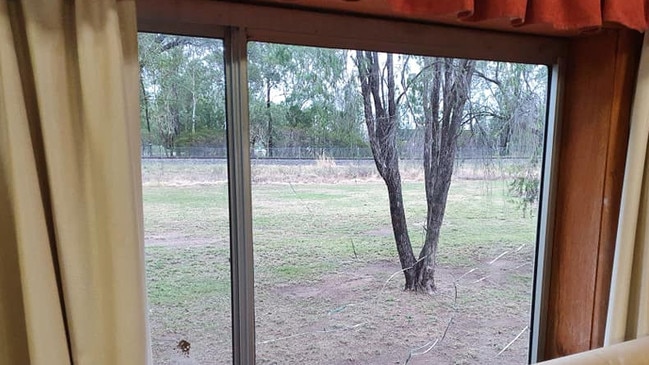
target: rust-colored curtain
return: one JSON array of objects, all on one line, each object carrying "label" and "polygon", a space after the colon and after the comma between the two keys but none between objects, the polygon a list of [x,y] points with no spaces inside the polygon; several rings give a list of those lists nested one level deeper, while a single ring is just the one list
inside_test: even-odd
[{"label": "rust-colored curtain", "polygon": [[405,14],[468,22],[479,22],[484,21],[497,22],[504,26],[514,27],[532,25],[548,25],[557,30],[574,31],[589,31],[598,29],[606,25],[619,25],[636,30],[643,31],[648,28],[649,8],[649,0],[447,0],[443,1],[433,0],[388,0],[397,12]]}]

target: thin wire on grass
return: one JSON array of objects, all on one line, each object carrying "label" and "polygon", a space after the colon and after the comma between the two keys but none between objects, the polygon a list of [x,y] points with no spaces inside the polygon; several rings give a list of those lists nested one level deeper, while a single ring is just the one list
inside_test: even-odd
[{"label": "thin wire on grass", "polygon": [[[420,356],[426,354],[435,348],[438,344],[444,340],[457,313],[457,300],[458,296],[457,285],[460,279],[464,278],[467,275],[478,269],[476,268],[472,268],[455,280],[453,282],[454,289],[453,312],[447,324],[441,337],[427,343],[420,347],[413,349],[411,349],[407,358],[404,363],[404,365],[408,364],[414,356]],[[529,327],[527,325],[516,337],[499,352],[497,356],[501,354],[515,342]],[[508,251],[505,251],[488,263],[489,266],[508,253]],[[473,282],[474,284],[484,280],[490,276],[488,275],[483,277]],[[523,245],[514,252],[520,251],[524,245]],[[388,281],[395,275],[393,274]]]},{"label": "thin wire on grass", "polygon": [[367,303],[371,301],[375,304],[377,303],[379,298],[383,293],[389,282],[396,276],[403,272],[414,268],[417,264],[419,262],[426,258],[428,256],[424,256],[419,259],[411,266],[394,272],[383,284],[381,288],[378,293],[374,297],[374,298],[363,301],[358,302],[354,302],[343,305],[333,309],[328,312],[329,315],[341,312],[348,307],[356,306],[360,306]]},{"label": "thin wire on grass", "polygon": [[407,365],[414,356],[420,356],[425,354],[429,352],[439,343],[444,340],[453,321],[457,312],[457,300],[458,296],[457,285],[457,280],[453,281],[454,289],[454,293],[453,312],[443,332],[442,336],[433,341],[430,341],[426,344],[418,348],[411,349],[407,358],[404,363],[404,365]]},{"label": "thin wire on grass", "polygon": [[478,283],[485,280],[490,276],[488,275],[486,275],[474,281],[473,283]]},{"label": "thin wire on grass", "polygon": [[[457,305],[458,291],[457,286],[460,279],[477,270],[477,267],[469,270],[458,278],[453,281],[453,285],[454,291],[452,308],[453,312],[444,329],[442,336],[433,341],[430,341],[422,346],[411,350],[404,364],[407,365],[413,357],[426,354],[433,350],[436,346],[444,340],[454,320],[457,313]],[[391,280],[398,275],[406,271],[414,268],[417,264],[429,256],[423,256],[410,266],[396,271],[385,281],[377,294],[372,299],[355,303],[351,303],[340,306],[329,311],[328,315],[336,314],[351,306],[360,306],[374,300],[375,305]],[[362,326],[370,322],[363,322],[357,324],[336,329],[330,330],[325,329],[316,331],[304,332],[282,337],[259,342],[259,344],[265,344],[304,336],[314,334],[322,333],[327,334],[351,330]],[[499,353],[499,355],[515,342],[523,333],[528,328],[527,327]],[[509,252],[505,251],[486,265],[490,265]],[[488,275],[474,282],[475,283],[480,282],[488,277]],[[292,191],[297,194],[290,183]],[[516,252],[520,251],[520,247],[517,251]]]},{"label": "thin wire on grass", "polygon": [[504,256],[508,253],[510,252],[508,251],[504,251],[503,253],[498,256],[488,263],[490,265],[491,265]]},{"label": "thin wire on grass", "polygon": [[341,328],[333,329],[328,330],[328,329],[319,330],[299,333],[288,336],[277,338],[259,342],[259,344],[266,344],[279,341],[300,337],[313,334],[326,333],[326,334],[330,333],[341,332],[356,329],[368,323],[366,322],[362,322],[351,326],[346,326]]},{"label": "thin wire on grass", "polygon": [[302,201],[303,205],[308,211],[311,215],[313,220],[314,219],[315,221],[315,215],[308,204],[300,197],[294,188],[292,183],[289,181],[288,180],[288,184],[290,188],[297,198]]},{"label": "thin wire on grass", "polygon": [[400,274],[408,270],[412,269],[421,261],[431,255],[429,254],[430,255],[423,256],[416,261],[409,267],[404,268],[397,271],[392,274],[384,283],[381,289],[377,295],[377,297],[382,293],[387,285],[395,276]]},{"label": "thin wire on grass", "polygon": [[525,331],[527,331],[529,326],[525,326],[525,328],[511,341],[495,356],[499,356],[500,355],[510,347],[516,340],[522,336]]},{"label": "thin wire on grass", "polygon": [[471,269],[462,275],[457,279],[458,282],[467,275],[475,271],[476,269],[477,271],[477,268],[473,268]]},{"label": "thin wire on grass", "polygon": [[514,268],[514,270],[517,270],[524,266],[530,265],[531,264],[530,262],[526,262],[522,264],[517,266],[517,267]]}]

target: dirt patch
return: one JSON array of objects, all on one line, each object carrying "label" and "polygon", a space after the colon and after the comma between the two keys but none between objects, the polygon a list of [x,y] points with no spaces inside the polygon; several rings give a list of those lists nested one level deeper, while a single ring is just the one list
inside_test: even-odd
[{"label": "dirt patch", "polygon": [[[508,271],[519,266],[515,261],[503,257],[495,262],[471,269],[439,267],[437,273],[438,292],[431,296],[401,291],[402,277],[398,274],[388,281],[391,274],[400,270],[395,263],[385,261],[357,266],[350,270],[325,276],[320,281],[306,285],[295,284],[272,287],[267,295],[260,295],[262,302],[258,304],[258,364],[402,364],[410,357],[409,364],[482,364],[490,363],[513,364],[525,363],[527,355],[527,333],[525,329],[529,316],[529,311],[504,310],[491,299],[480,298],[480,293],[493,286],[502,287],[508,285]],[[521,331],[525,333],[506,350],[499,354]]]},{"label": "dirt patch", "polygon": [[[519,279],[531,273],[531,265],[526,264],[527,253],[522,250],[510,252],[497,258],[498,254],[471,267],[455,267],[439,266],[437,270],[438,291],[433,295],[405,292],[397,260],[381,260],[372,262],[352,261],[316,280],[300,282],[294,281],[266,285],[256,282],[257,364],[357,364],[380,365],[407,363],[411,365],[448,364],[521,364],[527,362],[530,280]],[[208,301],[186,309],[187,318],[173,326],[178,328],[171,333],[156,324],[152,329],[154,349],[159,364],[174,364],[178,358],[174,346],[181,338],[192,342],[192,358],[198,364],[229,364],[229,313],[216,313]]]},{"label": "dirt patch", "polygon": [[[530,286],[532,266],[530,260],[531,244],[520,249],[505,249],[486,256],[474,266],[461,267],[437,266],[437,291],[433,296],[402,291],[403,280],[397,260],[380,260],[372,262],[348,261],[334,272],[327,273],[314,280],[301,282],[293,281],[266,285],[256,282],[257,364],[357,364],[380,365],[407,363],[411,365],[446,364],[521,364],[527,361]],[[167,332],[162,328],[152,328],[154,349],[159,364],[177,364],[178,357],[174,347],[181,338],[192,342],[192,359],[198,364],[229,364],[230,344],[226,342],[230,326],[228,313],[215,313],[209,302],[202,302],[201,306],[185,308],[188,315],[175,332]],[[181,245],[206,244],[200,239],[190,243],[181,236],[166,236],[166,241],[151,244]]]}]

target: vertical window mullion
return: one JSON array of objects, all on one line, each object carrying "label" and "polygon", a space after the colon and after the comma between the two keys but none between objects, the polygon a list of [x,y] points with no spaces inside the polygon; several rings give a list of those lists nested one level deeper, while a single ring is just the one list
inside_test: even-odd
[{"label": "vertical window mullion", "polygon": [[228,173],[230,217],[230,248],[231,252],[233,363],[237,365],[251,365],[255,363],[254,286],[252,240],[252,223],[249,134],[246,33],[244,28],[227,28],[225,40],[226,113],[227,117]]},{"label": "vertical window mullion", "polygon": [[550,282],[553,230],[554,232],[554,202],[557,174],[556,169],[559,151],[558,146],[560,123],[561,93],[563,85],[564,69],[561,62],[550,67],[546,121],[545,142],[540,195],[539,202],[539,219],[537,231],[537,248],[534,279],[530,344],[529,363],[533,364],[544,360],[547,314],[547,301]]}]

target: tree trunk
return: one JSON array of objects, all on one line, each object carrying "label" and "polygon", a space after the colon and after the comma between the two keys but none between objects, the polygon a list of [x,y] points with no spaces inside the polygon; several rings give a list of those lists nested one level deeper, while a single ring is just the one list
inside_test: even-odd
[{"label": "tree trunk", "polygon": [[428,60],[424,68],[432,70],[431,77],[423,84],[425,97],[423,101],[425,121],[424,165],[427,206],[426,232],[425,241],[418,260],[415,260],[408,232],[402,195],[398,153],[396,141],[398,126],[395,84],[392,55],[387,55],[384,69],[388,73],[383,80],[377,53],[357,51],[357,64],[363,99],[364,113],[370,145],[377,169],[386,184],[388,192],[393,233],[406,283],[405,290],[432,292],[437,288],[434,281],[437,248],[453,170],[457,141],[461,127],[466,103],[469,97],[471,80],[474,68],[474,61],[444,59]]},{"label": "tree trunk", "polygon": [[271,104],[271,83],[267,80],[266,106],[266,110],[268,121],[268,125],[267,132],[268,130],[267,149],[267,156],[273,158],[273,150],[274,146],[273,137],[272,123]]},{"label": "tree trunk", "polygon": [[433,190],[427,198],[427,208],[426,231],[424,244],[420,253],[416,271],[417,286],[415,290],[431,293],[436,290],[435,279],[435,270],[438,245],[446,207],[448,194],[451,182],[454,160],[455,150],[451,151],[453,156],[442,159],[437,171]]},{"label": "tree trunk", "polygon": [[377,53],[357,51],[357,66],[359,70],[359,78],[361,82],[361,92],[363,97],[364,113],[373,158],[378,171],[387,186],[391,219],[394,238],[405,279],[405,290],[415,290],[415,260],[408,232],[402,193],[401,179],[399,169],[399,160],[396,140],[397,122],[393,65],[392,54],[386,55],[387,82],[387,95],[381,91],[381,75]]},{"label": "tree trunk", "polygon": [[193,139],[196,132],[196,102],[197,104],[196,96],[195,75],[194,71],[192,71],[192,115],[191,119],[192,127],[191,125],[192,133],[192,139]]},{"label": "tree trunk", "polygon": [[505,156],[509,156],[510,152],[510,141],[512,133],[511,123],[511,119],[503,122],[505,124],[503,125],[499,136],[499,156],[503,157]]},{"label": "tree trunk", "polygon": [[474,61],[445,59],[432,65],[432,78],[423,86],[428,99],[425,105],[425,121],[424,161],[425,185],[427,205],[426,233],[424,243],[416,267],[416,285],[415,290],[431,293],[436,290],[435,277],[435,269],[438,244],[450,187],[457,145],[457,141],[461,127],[461,122],[466,102],[469,98],[470,88],[474,67]]},{"label": "tree trunk", "polygon": [[140,65],[140,73],[139,77],[140,81],[140,85],[142,92],[143,103],[145,115],[145,117],[147,132],[151,132],[150,118],[149,113],[149,100],[147,92],[144,84],[143,75],[142,65]]},{"label": "tree trunk", "polygon": [[402,194],[402,188],[399,174],[398,160],[393,163],[397,166],[391,166],[391,170],[396,172],[396,176],[392,175],[384,179],[388,192],[392,229],[401,265],[405,278],[404,290],[416,290],[416,286],[415,259],[409,236],[408,231]]}]

